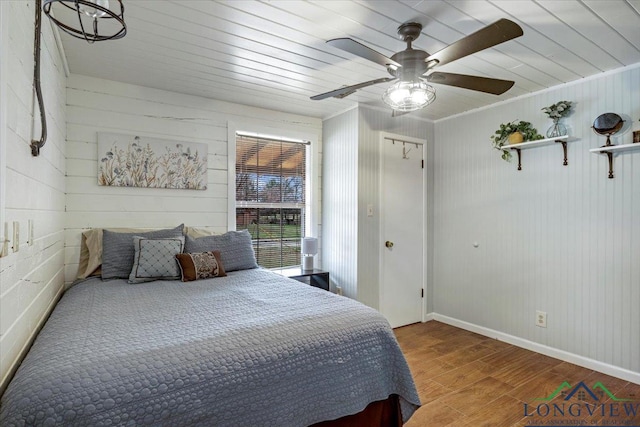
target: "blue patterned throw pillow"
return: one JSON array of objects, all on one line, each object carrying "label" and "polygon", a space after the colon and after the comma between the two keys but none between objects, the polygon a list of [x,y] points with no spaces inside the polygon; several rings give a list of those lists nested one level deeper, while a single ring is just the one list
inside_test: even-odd
[{"label": "blue patterned throw pillow", "polygon": [[102,247],[103,245],[102,260],[102,279],[124,278],[125,279],[129,277],[134,259],[134,250],[132,238],[135,236],[157,239],[162,238],[173,238],[183,236],[184,223],[177,227],[170,229],[155,230],[148,232],[115,232],[107,229],[103,230]]},{"label": "blue patterned throw pillow", "polygon": [[181,272],[175,257],[182,252],[184,245],[184,237],[182,236],[173,238],[155,239],[136,236],[133,239],[135,254],[133,267],[129,276],[129,283],[139,283],[162,279],[165,280],[177,280],[181,278]]},{"label": "blue patterned throw pillow", "polygon": [[247,229],[239,231],[230,231],[222,235],[216,235],[203,237],[194,239],[188,236],[186,237],[184,253],[195,253],[212,251],[216,250],[220,251],[222,264],[223,264],[226,272],[249,269],[258,268],[250,234]]}]

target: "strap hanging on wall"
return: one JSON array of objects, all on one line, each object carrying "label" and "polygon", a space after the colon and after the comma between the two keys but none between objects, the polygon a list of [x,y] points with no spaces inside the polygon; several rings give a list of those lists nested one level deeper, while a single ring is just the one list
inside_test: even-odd
[{"label": "strap hanging on wall", "polygon": [[39,140],[31,140],[31,151],[33,156],[38,156],[40,153],[40,149],[45,145],[47,137],[47,127],[45,111],[40,79],[40,60],[41,28],[41,0],[36,0],[35,20],[34,51],[34,77],[33,82],[39,107],[41,122],[41,136]]}]

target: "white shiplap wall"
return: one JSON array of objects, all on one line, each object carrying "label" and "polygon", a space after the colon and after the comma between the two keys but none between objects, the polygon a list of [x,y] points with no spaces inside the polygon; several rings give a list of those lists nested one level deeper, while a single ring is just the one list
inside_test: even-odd
[{"label": "white shiplap wall", "polygon": [[[36,106],[34,118],[33,76],[34,2],[13,1],[0,4],[2,19],[0,26],[2,33],[0,49],[2,66],[0,81],[0,94],[3,103],[2,138],[2,193],[0,204],[2,221],[20,222],[19,251],[15,253],[9,248],[9,255],[0,259],[0,392],[4,389],[21,356],[62,290],[64,281],[63,272],[64,256],[65,144],[66,135],[65,100],[66,79],[62,58],[57,48],[51,26],[45,17],[42,23],[41,78],[48,128],[48,139],[39,157],[31,157],[30,140],[40,138],[40,117]],[[28,243],[28,220],[34,221],[34,237],[32,247]]]},{"label": "white shiplap wall", "polygon": [[[598,114],[615,111],[626,120],[623,131],[612,138],[614,144],[631,143],[631,130],[640,129],[640,67],[636,66],[622,71],[572,84],[436,123],[435,170],[435,207],[434,312],[456,319],[634,372],[640,373],[640,197],[640,152],[617,156],[615,160],[615,179],[607,179],[607,157],[591,154],[588,150],[604,144],[604,138],[595,134],[590,128]],[[543,134],[551,123],[539,109],[561,100],[575,102],[575,112],[563,121],[578,140],[568,144],[568,166],[562,166],[562,148],[555,146],[523,151],[523,171],[517,171],[515,162],[507,163],[500,159],[500,153],[491,148],[489,138],[500,123],[518,119],[531,121]],[[548,328],[534,326],[535,310],[548,312]]]},{"label": "white shiplap wall", "polygon": [[[220,232],[227,231],[227,144],[229,123],[234,128],[249,131],[253,129],[282,129],[316,135],[316,141],[321,141],[322,124],[319,119],[283,113],[139,86],[76,75],[69,77],[67,92],[67,179],[65,254],[65,278],[68,283],[76,276],[80,250],[81,230],[94,227],[172,227],[182,223],[191,226],[207,227]],[[97,132],[111,132],[209,144],[208,189],[204,191],[184,190],[105,187],[97,185]]]},{"label": "white shiplap wall", "polygon": [[357,298],[357,238],[358,232],[357,211],[358,207],[357,176],[358,109],[355,108],[323,122],[323,142],[322,189],[323,235],[322,250],[323,268],[329,271],[333,290],[337,286],[342,288],[344,295],[353,298]]},{"label": "white shiplap wall", "polygon": [[[387,132],[428,140],[427,157],[432,149],[433,123],[406,116],[392,118],[389,111],[360,106],[325,121],[323,127],[324,142],[323,183],[323,230],[325,245],[323,252],[324,265],[331,273],[333,284],[342,287],[344,294],[375,308],[379,306],[379,278],[378,261],[381,238],[379,234],[379,180],[380,132]],[[373,204],[375,215],[367,218],[367,204]],[[431,193],[427,188],[427,197],[430,202]],[[426,159],[427,168],[430,160]]]}]

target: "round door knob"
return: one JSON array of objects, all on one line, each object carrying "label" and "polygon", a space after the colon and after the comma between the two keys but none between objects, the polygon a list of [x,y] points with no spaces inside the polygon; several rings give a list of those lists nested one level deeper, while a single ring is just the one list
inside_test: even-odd
[{"label": "round door knob", "polygon": [[394,244],[394,243],[390,241],[386,241],[385,244],[386,247],[388,248],[392,248]]}]

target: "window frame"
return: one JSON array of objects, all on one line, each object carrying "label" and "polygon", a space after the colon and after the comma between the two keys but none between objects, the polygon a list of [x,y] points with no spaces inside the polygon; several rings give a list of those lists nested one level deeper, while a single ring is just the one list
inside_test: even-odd
[{"label": "window frame", "polygon": [[318,237],[318,224],[320,208],[319,192],[319,135],[311,130],[302,130],[270,127],[255,123],[238,123],[228,122],[228,150],[227,155],[228,159],[227,202],[228,209],[227,222],[227,231],[236,231],[236,136],[238,132],[259,136],[306,141],[310,142],[306,147],[306,158],[305,173],[306,177],[305,200],[305,237]]}]

